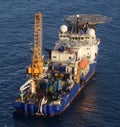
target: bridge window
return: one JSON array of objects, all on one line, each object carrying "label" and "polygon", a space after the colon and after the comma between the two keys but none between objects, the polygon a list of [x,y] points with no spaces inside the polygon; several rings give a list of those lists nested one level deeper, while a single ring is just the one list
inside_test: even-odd
[{"label": "bridge window", "polygon": [[56,56],[53,56],[53,58],[56,58]]},{"label": "bridge window", "polygon": [[84,37],[79,38],[82,40],[84,40]]}]

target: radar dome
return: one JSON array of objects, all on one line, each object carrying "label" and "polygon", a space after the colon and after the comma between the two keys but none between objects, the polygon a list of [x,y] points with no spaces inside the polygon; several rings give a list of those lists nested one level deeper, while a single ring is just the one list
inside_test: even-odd
[{"label": "radar dome", "polygon": [[60,31],[64,33],[67,32],[68,29],[66,25],[61,25],[60,30]]},{"label": "radar dome", "polygon": [[91,28],[91,29],[88,30],[88,34],[91,36],[95,36],[95,30]]}]

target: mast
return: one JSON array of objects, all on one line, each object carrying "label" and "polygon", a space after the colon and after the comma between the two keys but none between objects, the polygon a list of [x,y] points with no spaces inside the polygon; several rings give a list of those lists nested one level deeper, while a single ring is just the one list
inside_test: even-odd
[{"label": "mast", "polygon": [[32,63],[27,69],[27,73],[34,79],[41,79],[41,76],[43,71],[43,67],[42,54],[42,15],[41,13],[37,13],[36,15],[35,13],[34,22],[34,46],[33,50],[34,48],[33,52]]}]

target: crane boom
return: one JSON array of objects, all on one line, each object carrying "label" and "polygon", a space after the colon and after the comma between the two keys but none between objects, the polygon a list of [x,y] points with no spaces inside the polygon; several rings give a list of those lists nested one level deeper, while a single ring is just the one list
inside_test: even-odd
[{"label": "crane boom", "polygon": [[[40,57],[41,62],[42,60],[42,14],[38,13],[36,15],[35,13],[34,27],[34,54],[35,56],[38,55],[38,57]],[[38,50],[37,54],[36,52],[36,50]]]},{"label": "crane boom", "polygon": [[43,71],[43,67],[42,54],[42,15],[41,13],[37,13],[36,15],[35,13],[34,22],[34,46],[33,50],[34,49],[33,51],[32,64],[28,67],[27,72],[29,74],[33,77],[32,78],[36,79],[40,79],[41,77],[41,75]]}]

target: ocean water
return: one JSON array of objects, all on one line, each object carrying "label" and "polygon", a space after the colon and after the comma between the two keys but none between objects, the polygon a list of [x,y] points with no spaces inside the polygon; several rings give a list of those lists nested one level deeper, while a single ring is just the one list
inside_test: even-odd
[{"label": "ocean water", "polygon": [[[74,127],[120,127],[120,51],[120,10],[120,1],[118,0],[113,1],[107,0],[48,0],[50,1],[44,0],[43,1],[37,0],[1,0],[0,3],[0,127]],[[52,48],[58,37],[59,26],[63,23],[63,17],[73,14],[82,14],[86,13],[93,14],[100,14],[108,16],[112,18],[112,21],[106,24],[99,25],[97,28],[97,36],[101,38],[101,41],[99,53],[99,58],[96,69],[96,73],[94,77],[87,85],[70,106],[64,113],[59,116],[51,118],[44,118],[21,116],[13,116],[14,109],[11,105],[19,91],[19,87],[26,81],[26,67],[30,64],[32,53],[30,50],[30,43],[33,43],[33,26],[34,14],[40,11],[43,15],[43,48],[47,47]],[[42,52],[47,55],[45,51]]]}]

